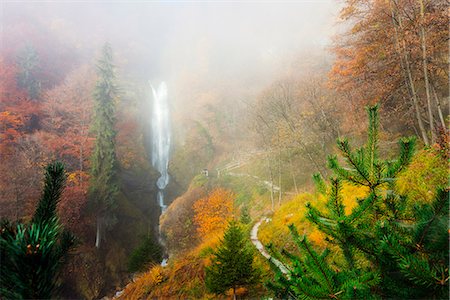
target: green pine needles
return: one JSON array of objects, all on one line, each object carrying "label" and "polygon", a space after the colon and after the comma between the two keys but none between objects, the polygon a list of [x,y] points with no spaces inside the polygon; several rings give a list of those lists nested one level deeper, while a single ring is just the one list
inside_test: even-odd
[{"label": "green pine needles", "polygon": [[148,267],[152,264],[160,263],[162,259],[162,248],[160,244],[156,241],[154,239],[151,235],[143,238],[139,246],[133,250],[129,257],[128,264],[128,271],[132,273],[142,271],[149,268]]},{"label": "green pine needles", "polygon": [[95,145],[91,161],[91,180],[89,198],[91,206],[97,213],[97,226],[96,247],[100,248],[101,234],[105,228],[110,228],[116,224],[116,217],[114,212],[117,205],[116,198],[119,189],[116,176],[117,166],[115,147],[115,140],[116,132],[114,128],[115,124],[115,103],[118,92],[115,81],[114,66],[112,62],[112,50],[109,44],[106,44],[102,51],[102,55],[98,62],[97,66],[98,80],[94,91],[95,111],[92,129],[95,133],[96,138]]},{"label": "green pine needles", "polygon": [[55,296],[59,283],[59,274],[70,250],[74,246],[75,238],[71,233],[63,229],[58,220],[56,209],[65,183],[66,175],[63,164],[57,162],[47,166],[45,174],[45,184],[43,194],[30,224],[13,224],[7,220],[3,220],[1,226],[0,245],[1,259],[0,294],[2,299],[49,299]]},{"label": "green pine needles", "polygon": [[243,231],[236,222],[232,221],[225,232],[220,245],[213,255],[211,266],[207,267],[205,280],[206,286],[210,292],[217,294],[224,294],[228,289],[233,289],[233,298],[237,297],[235,293],[238,287],[247,287],[258,282],[259,275],[259,271],[253,267],[253,249],[249,244],[248,240]]},{"label": "green pine needles", "polygon": [[[319,228],[327,237],[327,241],[341,251],[331,259],[327,248],[321,255],[313,249],[304,236],[300,236],[294,226],[290,226],[291,233],[300,253],[299,257],[282,250],[284,261],[290,261],[289,274],[285,275],[277,270],[276,281],[267,285],[280,297],[296,299],[368,299],[373,298],[426,299],[448,299],[449,260],[448,231],[448,217],[449,195],[448,189],[439,191],[433,203],[416,205],[412,209],[407,206],[408,198],[396,193],[395,182],[398,173],[407,167],[413,155],[415,143],[415,138],[404,138],[399,141],[400,153],[396,160],[383,160],[379,158],[378,147],[378,105],[367,108],[369,118],[368,139],[365,147],[353,150],[346,139],[338,140],[337,144],[346,166],[342,166],[336,155],[328,158],[328,165],[335,175],[327,185],[319,175],[314,176],[318,191],[328,197],[326,208],[321,210],[308,203],[307,218]],[[368,196],[360,200],[350,214],[346,214],[341,193],[341,186],[343,181],[359,186],[365,186],[368,190]]]},{"label": "green pine needles", "polygon": [[56,208],[59,201],[61,195],[63,191],[66,179],[65,169],[62,163],[57,162],[47,166],[44,177],[45,185],[42,197],[43,200],[39,202],[32,220],[32,222],[37,224],[47,222],[51,220],[56,217]]},{"label": "green pine needles", "polygon": [[[304,235],[300,236],[297,231],[294,225],[290,225],[289,228],[295,243],[302,255],[298,256],[285,250],[280,253],[274,253],[275,258],[282,260],[284,256],[292,262],[287,275],[283,274],[278,267],[273,265],[272,268],[276,273],[275,282],[268,282],[267,286],[275,292],[276,296],[282,299],[370,299],[374,298],[370,292],[370,287],[376,285],[380,280],[378,274],[371,272],[362,273],[350,268],[344,269],[338,269],[327,262],[330,252],[327,248],[320,254],[315,251]],[[274,252],[273,247],[268,248]]]}]

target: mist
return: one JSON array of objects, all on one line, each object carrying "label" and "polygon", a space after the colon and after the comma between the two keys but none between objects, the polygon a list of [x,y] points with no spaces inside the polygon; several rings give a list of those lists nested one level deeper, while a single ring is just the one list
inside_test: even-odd
[{"label": "mist", "polygon": [[0,2],[0,227],[1,274],[0,299],[212,299],[216,297],[240,299],[349,298],[448,299],[448,275],[442,273],[448,260],[448,211],[437,209],[448,205],[449,112],[448,63],[448,5],[444,0],[408,0],[212,1],[4,1]]},{"label": "mist", "polygon": [[224,78],[249,83],[266,78],[289,58],[303,51],[322,51],[330,44],[338,6],[336,1],[324,1],[268,2],[255,3],[251,2],[185,2],[181,1],[169,2],[69,2],[15,3],[7,2],[2,4],[2,26],[5,31],[18,24],[35,24],[56,33],[62,41],[81,50],[85,59],[89,58],[107,41],[119,55],[120,66],[127,70],[136,77],[175,82],[183,72],[201,75],[208,75],[209,80]]},{"label": "mist", "polygon": [[[111,44],[120,76],[124,76],[125,82],[166,82],[169,88],[170,100],[174,114],[195,119],[201,118],[198,114],[205,106],[198,99],[213,90],[226,102],[249,102],[266,86],[276,78],[294,73],[298,74],[317,65],[329,64],[328,48],[336,31],[337,1],[321,1],[253,2],[201,1],[101,2],[49,2],[33,3],[7,2],[2,4],[3,30],[7,31],[15,27],[32,26],[38,35],[46,32],[57,37],[60,43],[71,54],[60,59],[71,68],[84,63],[92,65],[105,41]],[[29,37],[14,36],[18,49],[30,43],[41,44],[42,51],[51,51],[50,56],[60,55],[38,41],[28,41]],[[4,39],[6,45],[10,39]]]}]

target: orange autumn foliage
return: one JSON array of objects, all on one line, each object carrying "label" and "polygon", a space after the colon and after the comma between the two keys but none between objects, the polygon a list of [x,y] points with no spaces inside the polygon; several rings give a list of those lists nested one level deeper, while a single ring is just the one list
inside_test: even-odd
[{"label": "orange autumn foliage", "polygon": [[20,134],[19,130],[22,125],[23,127],[23,122],[19,116],[9,111],[2,111],[0,114],[0,140],[3,140],[2,144],[9,144],[15,141],[15,140]]},{"label": "orange autumn foliage", "polygon": [[205,298],[206,291],[204,287],[204,269],[206,260],[191,253],[181,259],[174,262],[167,267],[155,266],[151,268],[146,272],[141,274],[132,282],[126,286],[122,295],[117,299],[198,299]]},{"label": "orange autumn foliage", "polygon": [[131,283],[126,286],[123,293],[119,298],[130,299],[142,299],[146,296],[162,282],[164,278],[163,272],[163,268],[160,266],[153,266],[149,271],[142,274],[142,275],[135,279],[135,281]]},{"label": "orange autumn foliage", "polygon": [[26,92],[19,88],[16,81],[18,74],[17,66],[13,63],[9,63],[0,55],[0,140],[0,155],[6,155],[2,159],[7,160],[7,155],[11,154],[12,149],[20,138],[29,128],[26,128],[32,115],[38,113],[37,103],[30,101],[27,96]]},{"label": "orange autumn foliage", "polygon": [[82,235],[79,231],[83,208],[87,202],[87,192],[89,185],[89,174],[90,160],[94,139],[90,130],[93,106],[92,92],[94,87],[95,77],[92,69],[86,65],[82,65],[70,72],[61,84],[42,93],[42,107],[45,112],[41,119],[42,128],[41,133],[43,137],[41,141],[42,145],[49,152],[47,156],[63,161],[69,174],[66,188],[63,194],[59,207],[64,224],[77,234]]},{"label": "orange autumn foliage", "polygon": [[[332,51],[336,57],[329,75],[331,87],[346,98],[351,99],[350,103],[356,104],[357,111],[352,112],[352,119],[356,114],[365,116],[363,106],[380,102],[388,117],[392,116],[392,121],[413,124],[418,121],[416,113],[422,114],[422,110],[427,109],[430,104],[426,104],[426,86],[424,68],[430,83],[433,97],[443,99],[448,95],[448,3],[442,0],[422,1],[425,6],[421,17],[420,1],[398,0],[348,0],[343,2],[343,7],[340,14],[340,19],[348,24],[348,30],[336,37]],[[417,97],[418,109],[413,106],[413,96]],[[424,29],[424,38],[426,42],[422,44],[421,32],[420,28]]]},{"label": "orange autumn foliage", "polygon": [[222,232],[227,225],[227,223],[233,216],[233,201],[235,197],[235,194],[228,190],[221,188],[217,188],[210,193],[204,198],[197,200],[194,204],[194,209],[195,213],[194,220],[197,226],[197,231],[202,238],[212,233]]},{"label": "orange autumn foliage", "polygon": [[30,134],[33,130],[33,116],[39,113],[39,104],[29,99],[27,93],[19,87],[17,83],[18,69],[14,62],[5,58],[4,53],[0,53],[0,167],[0,204],[2,217],[7,217],[13,219],[18,219],[28,216],[30,211],[34,210],[35,204],[27,200],[38,197],[42,166],[38,162],[41,152],[35,145],[34,141]]},{"label": "orange autumn foliage", "polygon": [[[152,266],[149,270],[135,277],[133,281],[126,286],[122,294],[118,299],[213,299],[214,296],[207,291],[205,283],[205,267],[211,264],[209,253],[213,249],[217,247],[220,242],[220,236],[214,235],[203,240],[197,245],[191,249],[186,251],[181,255],[170,256],[167,267],[162,267],[159,265]],[[246,290],[239,290],[238,295],[245,294]]]}]

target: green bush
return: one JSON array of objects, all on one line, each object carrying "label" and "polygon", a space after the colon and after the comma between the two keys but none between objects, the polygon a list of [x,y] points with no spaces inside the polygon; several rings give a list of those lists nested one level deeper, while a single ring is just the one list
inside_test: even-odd
[{"label": "green bush", "polygon": [[0,226],[0,299],[49,299],[56,296],[60,283],[60,273],[70,251],[75,245],[75,237],[61,226],[56,212],[56,208],[65,185],[66,173],[63,164],[57,162],[50,164],[46,167],[44,189],[36,210],[30,223],[12,223],[8,220],[2,220]]},{"label": "green bush", "polygon": [[162,249],[158,242],[154,241],[154,239],[150,236],[146,236],[142,241],[140,245],[135,249],[133,251],[130,256],[128,263],[128,268],[129,272],[135,272],[142,271],[152,263],[159,263],[162,259]]}]

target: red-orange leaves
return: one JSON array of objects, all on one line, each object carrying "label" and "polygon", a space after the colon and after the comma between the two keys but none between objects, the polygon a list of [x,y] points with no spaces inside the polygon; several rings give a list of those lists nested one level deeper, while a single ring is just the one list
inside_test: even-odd
[{"label": "red-orange leaves", "polygon": [[226,227],[228,222],[233,216],[233,202],[235,195],[230,191],[222,188],[218,188],[209,193],[207,197],[197,200],[194,204],[195,215],[194,220],[197,225],[197,231],[202,238],[212,233],[218,233],[223,231]]}]

